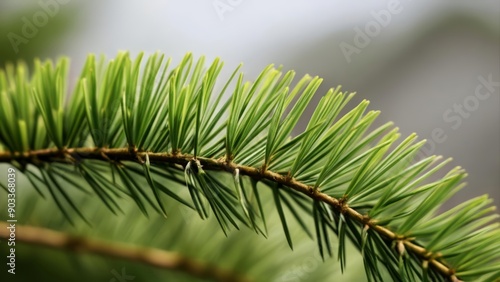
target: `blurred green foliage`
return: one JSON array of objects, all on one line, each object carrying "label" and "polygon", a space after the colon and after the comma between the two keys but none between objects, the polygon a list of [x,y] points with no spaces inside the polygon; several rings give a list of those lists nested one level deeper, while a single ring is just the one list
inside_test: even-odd
[{"label": "blurred green foliage", "polygon": [[[76,11],[75,7],[69,5],[65,6],[60,6],[53,16],[48,14],[40,5],[37,1],[11,1],[9,0],[0,2],[0,68],[9,62],[24,61],[30,64],[33,62],[33,58],[38,57],[43,58],[52,54],[63,41],[63,38],[75,27],[76,19],[75,15]],[[33,18],[36,13],[46,15],[48,19],[46,24],[36,28],[36,33],[32,38],[28,38],[23,35],[23,29],[27,21],[33,24]],[[16,52],[16,48],[13,43],[13,39],[16,35],[28,41],[24,43],[18,43],[18,52]]]}]

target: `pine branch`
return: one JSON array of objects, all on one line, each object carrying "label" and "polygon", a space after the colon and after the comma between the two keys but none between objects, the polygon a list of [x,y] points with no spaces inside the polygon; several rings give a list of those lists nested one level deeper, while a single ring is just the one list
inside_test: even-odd
[{"label": "pine branch", "polygon": [[[184,272],[196,277],[215,281],[228,282],[251,281],[237,274],[220,269],[213,265],[205,264],[183,256],[179,254],[157,249],[139,247],[125,244],[94,239],[85,238],[54,231],[49,229],[30,226],[16,225],[16,241],[28,244],[75,252],[90,253],[144,264],[163,269]],[[9,223],[0,221],[0,238],[4,239],[8,239],[10,235],[9,227]]]},{"label": "pine branch", "polygon": [[457,277],[453,274],[456,272],[439,259],[439,254],[434,254],[424,248],[413,242],[413,238],[406,238],[393,232],[386,228],[377,224],[376,220],[371,219],[367,216],[362,215],[357,211],[349,207],[347,203],[323,193],[313,187],[300,182],[292,178],[271,171],[240,165],[221,159],[213,159],[200,157],[196,158],[192,155],[146,152],[131,151],[127,148],[116,149],[94,148],[71,148],[61,151],[56,149],[50,150],[43,150],[28,152],[24,154],[16,154],[12,155],[8,153],[0,154],[0,162],[9,162],[16,161],[22,163],[26,161],[34,160],[44,162],[57,162],[66,163],[71,162],[76,159],[81,160],[90,159],[104,161],[111,161],[119,163],[126,161],[135,161],[141,163],[147,156],[151,162],[165,164],[163,163],[176,164],[186,167],[188,163],[198,163],[202,166],[204,170],[221,170],[233,173],[238,170],[240,174],[249,176],[256,180],[266,179],[289,187],[309,197],[314,200],[322,202],[329,205],[338,212],[355,220],[366,228],[374,230],[385,238],[394,241],[403,246],[401,252],[407,251],[415,254],[432,267],[439,271],[443,275],[449,277],[451,281],[458,281]]},{"label": "pine branch", "polygon": [[[399,135],[390,122],[368,133],[379,112],[366,110],[369,102],[365,101],[340,118],[339,114],[352,96],[333,88],[322,98],[303,133],[293,138],[289,136],[321,83],[321,79],[305,76],[292,88],[293,72],[282,73],[271,66],[267,67],[253,83],[245,82],[236,69],[218,94],[214,88],[223,64],[217,58],[205,72],[203,58],[194,63],[190,53],[169,73],[170,60],[163,64],[163,55],[152,55],[142,68],[142,54],[133,62],[125,52],[107,64],[90,55],[69,101],[65,101],[68,63],[64,58],[56,64],[36,62],[33,79],[29,81],[25,65],[0,70],[1,118],[5,123],[0,124],[0,162],[10,163],[26,174],[40,194],[46,188],[69,222],[74,221],[67,208],[85,217],[61,183],[70,184],[82,192],[96,194],[113,213],[121,212],[116,199],[130,196],[145,215],[151,207],[166,217],[163,195],[167,195],[195,209],[202,219],[208,217],[211,210],[225,234],[233,227],[239,229],[239,222],[265,235],[267,229],[265,217],[256,183],[261,182],[271,189],[287,241],[293,247],[286,209],[306,233],[312,235],[303,217],[311,216],[314,222],[319,253],[332,255],[330,232],[339,238],[338,256],[342,270],[346,263],[345,241],[348,237],[363,254],[368,280],[382,281],[381,268],[385,267],[393,280],[472,280],[495,275],[500,267],[500,228],[488,197],[474,198],[442,214],[435,212],[447,199],[462,187],[461,181],[467,174],[458,167],[436,181],[425,182],[448,163],[435,156],[415,160],[423,141],[417,142],[415,133],[396,145]],[[181,197],[172,187],[187,186],[192,204]],[[225,92],[232,88],[231,97],[223,103]],[[141,179],[151,188],[144,189]],[[74,179],[83,179],[86,186]]]}]

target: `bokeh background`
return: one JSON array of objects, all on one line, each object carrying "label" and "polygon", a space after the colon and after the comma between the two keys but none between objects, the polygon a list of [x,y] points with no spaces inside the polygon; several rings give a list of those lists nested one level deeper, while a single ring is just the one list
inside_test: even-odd
[{"label": "bokeh background", "polygon": [[[190,0],[163,1],[157,0],[144,1],[120,0],[99,1],[55,0],[29,1],[1,0],[0,5],[0,65],[21,59],[29,62],[34,58],[55,58],[64,55],[72,59],[72,75],[76,77],[88,53],[104,54],[111,57],[121,50],[128,50],[133,54],[143,51],[150,53],[160,50],[178,62],[186,52],[193,52],[195,56],[207,55],[208,59],[220,57],[226,62],[225,74],[229,73],[242,61],[246,79],[254,79],[267,64],[283,65],[284,70],[293,69],[300,75],[309,74],[323,77],[324,81],[315,102],[331,87],[341,85],[345,91],[358,92],[352,106],[363,99],[371,100],[371,109],[378,109],[382,112],[378,122],[394,121],[404,136],[416,131],[420,138],[429,140],[423,155],[435,154],[455,158],[450,166],[463,166],[469,173],[467,180],[468,186],[451,199],[448,205],[452,206],[466,199],[486,193],[495,199],[495,204],[500,206],[500,2],[496,0],[472,1],[373,1],[365,2],[278,0],[273,1],[219,0],[198,1]],[[26,27],[26,21],[39,21],[34,31]],[[306,115],[297,132],[308,122]],[[46,19],[40,16],[40,11],[48,11]]]}]

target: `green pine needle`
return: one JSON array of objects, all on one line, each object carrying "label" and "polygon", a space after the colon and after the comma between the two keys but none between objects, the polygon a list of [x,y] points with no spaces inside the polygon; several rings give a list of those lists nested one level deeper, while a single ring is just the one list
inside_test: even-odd
[{"label": "green pine needle", "polygon": [[[346,247],[348,239],[361,251],[368,281],[382,281],[386,273],[395,281],[436,281],[445,280],[492,281],[500,275],[500,223],[488,196],[474,198],[440,214],[438,210],[446,200],[464,186],[462,181],[466,174],[461,168],[454,168],[439,180],[427,181],[450,161],[432,155],[417,161],[416,157],[424,143],[413,134],[398,143],[400,135],[391,122],[372,129],[379,112],[368,110],[368,101],[364,101],[344,115],[339,116],[353,95],[341,91],[340,87],[330,90],[322,97],[304,132],[294,137],[290,135],[321,84],[321,78],[306,76],[294,83],[295,72],[284,73],[270,65],[252,82],[246,82],[238,67],[219,87],[222,62],[217,58],[205,69],[205,57],[196,60],[189,53],[173,69],[162,53],[154,54],[144,61],[142,52],[134,60],[124,51],[112,60],[89,56],[75,84],[68,82],[69,61],[65,57],[56,63],[36,61],[32,74],[24,64],[10,65],[0,72],[0,162],[12,164],[25,174],[41,197],[48,193],[69,222],[76,225],[79,216],[85,221],[87,212],[75,203],[79,197],[96,196],[115,214],[121,211],[119,201],[124,198],[131,199],[145,216],[155,212],[166,217],[168,207],[166,199],[171,198],[197,211],[200,218],[215,217],[225,235],[243,225],[267,237],[267,212],[259,190],[270,188],[288,245],[293,248],[290,218],[294,219],[305,233],[315,238],[322,258],[333,255],[332,238],[338,237],[337,257],[343,272],[349,258]],[[75,85],[71,92],[66,85]],[[0,183],[7,192],[7,183]]]}]

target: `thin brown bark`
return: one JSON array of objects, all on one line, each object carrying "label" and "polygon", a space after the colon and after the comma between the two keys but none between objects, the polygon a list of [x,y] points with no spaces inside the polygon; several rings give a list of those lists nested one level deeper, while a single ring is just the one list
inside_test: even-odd
[{"label": "thin brown bark", "polygon": [[[77,252],[91,253],[145,264],[158,268],[184,272],[191,275],[201,278],[224,282],[245,282],[249,280],[235,273],[220,269],[215,266],[199,262],[176,253],[158,249],[134,246],[126,244],[80,237],[44,228],[29,226],[24,226],[15,224],[15,241],[19,242],[53,248]],[[10,223],[0,221],[0,238],[8,239],[10,235],[8,227]]]}]

